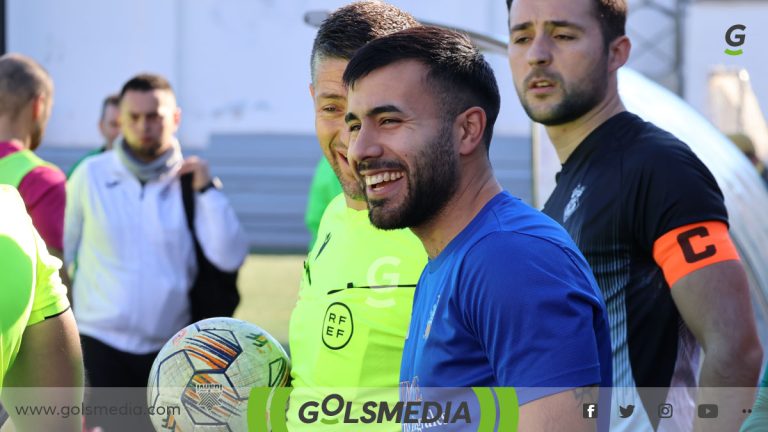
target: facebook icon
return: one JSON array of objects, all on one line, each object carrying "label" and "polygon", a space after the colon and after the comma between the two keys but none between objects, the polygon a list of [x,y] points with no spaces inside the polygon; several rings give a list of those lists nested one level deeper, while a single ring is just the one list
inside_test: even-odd
[{"label": "facebook icon", "polygon": [[583,418],[588,419],[597,418],[598,416],[598,405],[595,403],[587,403],[583,404]]}]

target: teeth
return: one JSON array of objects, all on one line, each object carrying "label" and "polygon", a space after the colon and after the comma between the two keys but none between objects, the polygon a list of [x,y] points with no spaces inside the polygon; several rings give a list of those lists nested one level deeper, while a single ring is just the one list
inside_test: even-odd
[{"label": "teeth", "polygon": [[536,87],[547,87],[551,85],[547,82],[537,82],[535,86]]},{"label": "teeth", "polygon": [[405,175],[401,172],[385,172],[374,175],[365,177],[365,182],[367,186],[371,186],[376,185],[383,182],[397,180]]}]

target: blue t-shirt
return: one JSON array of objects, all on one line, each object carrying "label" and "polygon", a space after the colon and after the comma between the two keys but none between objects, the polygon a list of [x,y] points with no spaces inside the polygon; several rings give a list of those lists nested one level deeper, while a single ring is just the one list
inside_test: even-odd
[{"label": "blue t-shirt", "polygon": [[404,349],[401,367],[401,386],[406,394],[419,394],[418,388],[439,387],[539,387],[517,392],[520,405],[570,388],[594,385],[610,387],[612,383],[610,335],[604,302],[588,264],[564,229],[548,217],[528,206],[507,192],[502,192],[489,201],[464,230],[434,259],[429,262],[421,276],[415,294],[411,323]]}]

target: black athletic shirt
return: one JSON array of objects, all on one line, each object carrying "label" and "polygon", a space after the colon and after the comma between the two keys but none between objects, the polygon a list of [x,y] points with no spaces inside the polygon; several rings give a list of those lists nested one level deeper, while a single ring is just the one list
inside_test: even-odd
[{"label": "black athletic shirt", "polygon": [[[652,256],[654,242],[668,231],[692,223],[706,221],[728,221],[722,194],[712,174],[685,144],[667,132],[631,113],[623,112],[612,117],[589,135],[566,161],[557,177],[557,186],[542,211],[564,226],[576,242],[590,264],[604,296],[608,311],[613,352],[613,382],[615,387],[646,387],[695,386],[699,367],[699,345],[680,317],[661,269]],[[654,427],[658,427],[658,405],[666,401],[638,388],[638,393]]]}]

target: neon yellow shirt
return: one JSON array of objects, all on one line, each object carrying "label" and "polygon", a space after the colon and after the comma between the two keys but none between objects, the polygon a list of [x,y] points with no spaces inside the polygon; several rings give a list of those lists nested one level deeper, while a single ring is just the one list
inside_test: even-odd
[{"label": "neon yellow shirt", "polygon": [[58,271],[62,262],[49,255],[43,241],[34,228],[21,198],[16,190],[10,186],[0,185],[0,256],[0,325],[0,389],[3,384],[3,379],[18,353],[25,328],[42,321],[48,317],[55,316],[68,309],[69,303],[66,297],[66,290],[59,277]]},{"label": "neon yellow shirt", "polygon": [[296,417],[296,411],[310,393],[307,389],[319,389],[322,397],[327,395],[327,388],[398,387],[402,351],[410,320],[412,302],[416,284],[427,261],[427,255],[419,239],[409,230],[382,231],[370,225],[367,211],[358,211],[347,208],[344,197],[341,193],[328,206],[322,218],[317,239],[306,261],[297,303],[290,320],[289,341],[292,360],[292,384],[295,389],[290,401],[289,422]]}]

